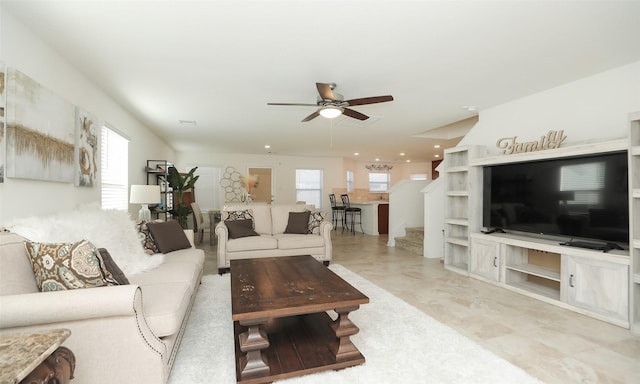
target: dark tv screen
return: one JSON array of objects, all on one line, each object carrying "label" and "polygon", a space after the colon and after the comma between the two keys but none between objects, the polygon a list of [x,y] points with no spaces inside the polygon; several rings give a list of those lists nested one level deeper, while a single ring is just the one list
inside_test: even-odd
[{"label": "dark tv screen", "polygon": [[530,162],[504,164],[484,167],[483,212],[483,226],[489,229],[502,229],[506,231],[522,232],[561,237],[566,240],[579,239],[628,244],[629,238],[628,193],[628,168],[626,151]]}]

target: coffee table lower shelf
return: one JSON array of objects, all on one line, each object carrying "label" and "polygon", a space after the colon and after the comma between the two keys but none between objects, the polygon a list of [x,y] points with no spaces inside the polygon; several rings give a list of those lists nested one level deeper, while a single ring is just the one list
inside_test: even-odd
[{"label": "coffee table lower shelf", "polygon": [[365,358],[359,351],[351,357],[337,362],[334,354],[331,350],[330,346],[337,343],[336,336],[330,326],[332,319],[326,312],[271,319],[265,327],[269,342],[269,347],[263,351],[263,355],[266,359],[270,371],[268,376],[241,379],[241,358],[244,354],[239,347],[239,335],[248,329],[239,324],[238,320],[234,322],[235,353],[236,359],[236,377],[238,383],[249,384],[267,383],[273,381],[331,369],[337,370],[365,363]]}]

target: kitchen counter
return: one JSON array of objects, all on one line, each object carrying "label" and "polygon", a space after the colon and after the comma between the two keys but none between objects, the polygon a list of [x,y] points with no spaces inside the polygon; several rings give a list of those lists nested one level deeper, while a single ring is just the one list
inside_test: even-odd
[{"label": "kitchen counter", "polygon": [[[365,234],[377,236],[379,235],[379,227],[384,227],[379,225],[379,205],[389,205],[389,200],[374,200],[372,201],[351,201],[351,206],[355,208],[361,208],[362,212],[362,228]],[[356,223],[356,233],[360,228]],[[388,221],[388,214],[386,219]]]}]

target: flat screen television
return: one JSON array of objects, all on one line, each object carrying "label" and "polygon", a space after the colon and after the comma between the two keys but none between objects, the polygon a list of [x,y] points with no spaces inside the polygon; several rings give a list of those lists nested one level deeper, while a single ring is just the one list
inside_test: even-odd
[{"label": "flat screen television", "polygon": [[628,184],[628,164],[626,151],[535,161],[485,166],[483,170],[483,226],[489,230],[502,230],[509,232],[542,235],[567,241],[590,241],[628,246],[629,239]]}]

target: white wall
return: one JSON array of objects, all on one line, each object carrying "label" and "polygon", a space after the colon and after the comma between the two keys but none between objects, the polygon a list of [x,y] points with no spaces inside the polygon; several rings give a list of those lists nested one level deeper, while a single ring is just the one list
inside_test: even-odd
[{"label": "white wall", "polygon": [[[46,45],[17,19],[0,5],[0,61],[4,61],[5,69],[11,67],[17,69],[72,103],[81,107],[109,124],[130,138],[129,151],[129,184],[146,184],[144,169],[146,159],[175,157],[173,149],[156,136],[82,74],[62,58],[50,47]],[[17,217],[40,215],[67,210],[80,204],[100,201],[100,187],[88,188],[75,187],[71,184],[9,178],[5,178],[5,182],[0,184],[0,224]],[[131,206],[129,211],[135,213],[140,208]]]},{"label": "white wall", "polygon": [[536,141],[550,130],[563,130],[567,138],[563,146],[592,141],[596,142],[628,137],[628,113],[640,110],[640,61],[632,64],[608,71],[516,100],[485,110],[481,110],[479,121],[458,145],[485,145],[491,154],[497,154],[501,151],[496,146],[496,142],[499,138],[517,136],[519,141]]}]

